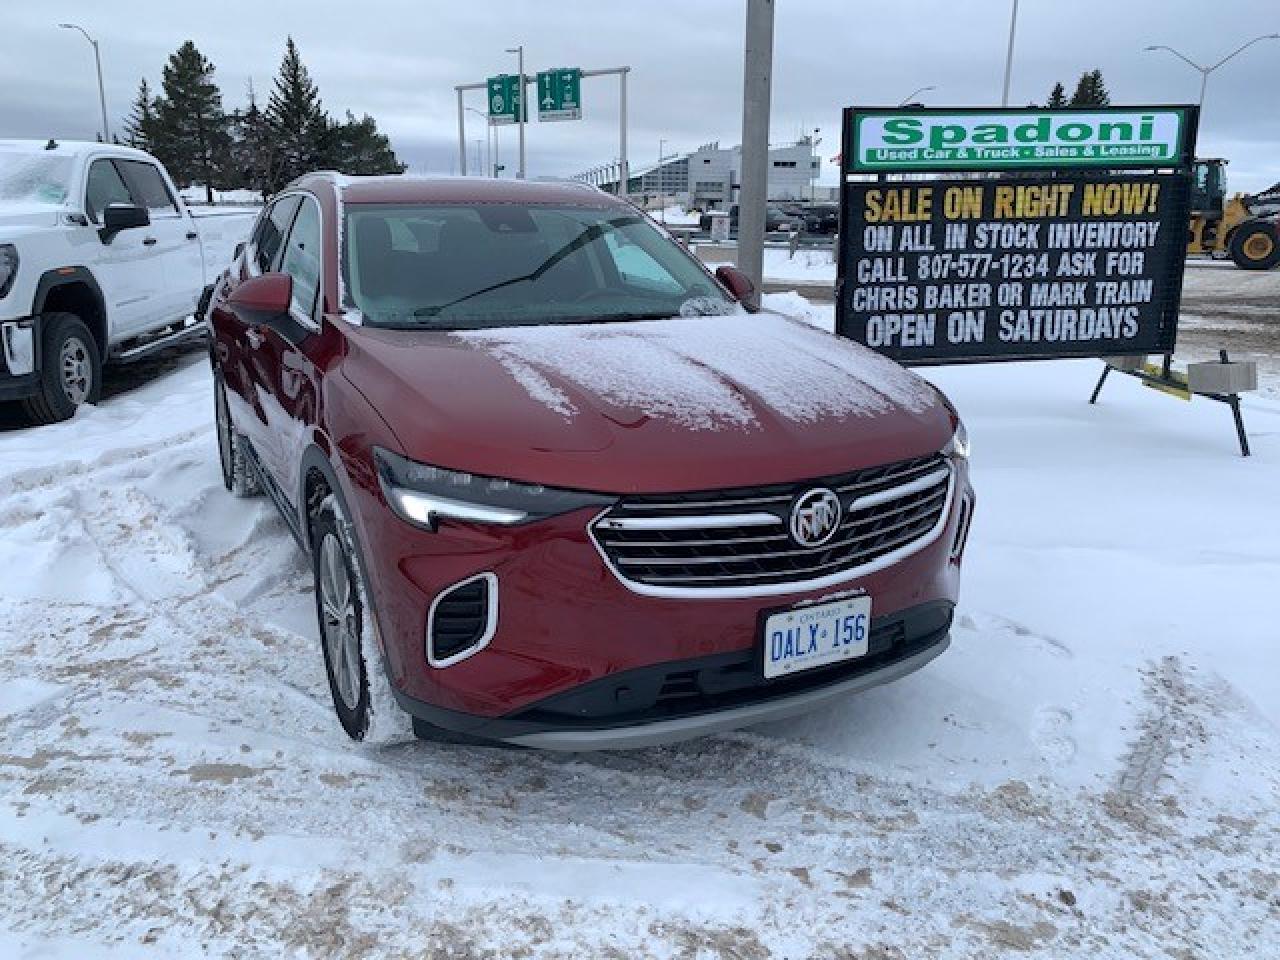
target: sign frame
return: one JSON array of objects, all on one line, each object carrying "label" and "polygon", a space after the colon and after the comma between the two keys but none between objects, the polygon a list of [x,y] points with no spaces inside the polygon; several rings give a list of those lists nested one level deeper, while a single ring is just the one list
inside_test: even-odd
[{"label": "sign frame", "polygon": [[[1039,108],[993,108],[971,107],[943,108],[875,107],[845,107],[842,128],[842,175],[923,172],[983,172],[1079,169],[1106,169],[1191,168],[1198,131],[1199,108],[1193,105],[1163,105],[1047,109]],[[911,119],[927,119],[931,117],[1008,116],[1010,125],[1032,116],[1060,116],[1069,123],[1073,117],[1113,115],[1117,117],[1144,113],[1176,114],[1178,118],[1178,142],[1172,158],[1046,158],[1030,161],[978,159],[950,162],[928,160],[906,164],[889,162],[865,165],[858,153],[860,121],[880,117],[901,117]]]},{"label": "sign frame", "polygon": [[[853,187],[865,183],[907,186],[918,185],[923,181],[952,179],[956,176],[990,173],[974,183],[1025,183],[1033,179],[1075,183],[1131,177],[1134,171],[1145,171],[1174,182],[1174,227],[1182,225],[1176,248],[1182,255],[1171,256],[1166,275],[1169,292],[1162,302],[1156,341],[1148,349],[1170,356],[1175,348],[1183,279],[1186,267],[1185,240],[1189,217],[1189,200],[1199,120],[1199,108],[1189,104],[1105,108],[1117,113],[1138,113],[1150,110],[1179,111],[1183,117],[1177,161],[1105,162],[1094,164],[1033,163],[1003,168],[963,166],[958,168],[945,163],[927,167],[916,164],[891,169],[859,170],[853,153],[856,115],[990,114],[1029,115],[1060,112],[1029,108],[944,108],[930,109],[882,107],[871,108],[847,107],[843,110],[840,210],[835,291],[836,334],[861,342],[849,334],[847,287],[846,267],[851,258],[849,233],[859,218],[852,217]],[[869,347],[908,366],[921,366],[1130,355],[1137,348],[1118,340],[1115,344],[1095,344],[1092,350],[1068,351],[1051,349],[1004,353],[979,352],[967,355],[914,357],[893,349]],[[903,178],[904,174],[925,175],[914,179]]]}]

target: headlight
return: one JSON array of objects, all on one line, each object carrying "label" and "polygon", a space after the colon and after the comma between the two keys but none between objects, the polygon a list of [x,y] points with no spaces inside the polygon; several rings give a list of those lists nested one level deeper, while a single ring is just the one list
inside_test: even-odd
[{"label": "headlight", "polygon": [[16,247],[10,244],[0,244],[0,298],[6,296],[11,288],[19,265],[19,257]]},{"label": "headlight", "polygon": [[957,422],[957,426],[951,439],[943,450],[944,455],[961,459],[968,459],[970,452],[970,444],[966,429],[963,422]]},{"label": "headlight", "polygon": [[588,507],[603,507],[615,502],[615,497],[545,487],[444,469],[416,462],[376,447],[374,453],[383,493],[395,512],[408,522],[433,530],[441,518],[486,524],[513,525],[541,519]]}]

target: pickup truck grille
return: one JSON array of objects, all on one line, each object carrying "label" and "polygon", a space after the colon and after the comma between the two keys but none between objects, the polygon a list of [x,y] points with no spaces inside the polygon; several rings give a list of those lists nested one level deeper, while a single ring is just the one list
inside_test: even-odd
[{"label": "pickup truck grille", "polygon": [[[591,534],[615,571],[625,581],[683,592],[802,583],[856,570],[902,548],[917,544],[937,533],[951,490],[952,470],[945,457],[936,454],[813,481],[672,495],[626,497],[591,524]],[[827,543],[812,547],[799,545],[789,533],[789,518],[796,499],[818,486],[837,493],[844,513],[836,533]]]}]

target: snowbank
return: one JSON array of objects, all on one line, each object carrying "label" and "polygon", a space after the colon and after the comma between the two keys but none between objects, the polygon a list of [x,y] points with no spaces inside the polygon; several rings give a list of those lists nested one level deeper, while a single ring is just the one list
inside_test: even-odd
[{"label": "snowbank", "polygon": [[[1280,570],[1280,403],[1247,401],[1256,456],[1239,459],[1224,410],[1210,403],[1183,404],[1128,382],[1111,383],[1097,407],[1086,404],[1097,362],[1014,364],[927,371],[953,398],[969,424],[978,503],[952,649],[920,673],[803,719],[673,747],[619,755],[568,757],[430,742],[378,750],[346,741],[330,711],[306,564],[266,501],[235,501],[220,487],[207,363],[197,354],[190,365],[48,429],[0,431],[0,957],[8,958],[522,956],[545,957],[1266,957],[1280,939],[1276,878],[1280,873],[1280,654],[1272,605]],[[812,323],[830,323],[830,308],[803,306]]]}]

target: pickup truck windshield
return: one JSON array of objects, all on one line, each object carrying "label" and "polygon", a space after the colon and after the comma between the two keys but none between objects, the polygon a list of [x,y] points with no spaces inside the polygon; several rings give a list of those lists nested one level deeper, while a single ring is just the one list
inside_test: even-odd
[{"label": "pickup truck windshield", "polygon": [[738,309],[694,260],[657,227],[639,215],[620,210],[505,204],[420,206],[350,205],[346,206],[342,266],[347,297],[371,325],[402,328],[471,329],[518,325],[620,321],[689,315],[728,314]]},{"label": "pickup truck windshield", "polygon": [[37,153],[0,150],[0,204],[30,204],[59,206],[65,202],[70,188],[72,161],[69,157]]}]

